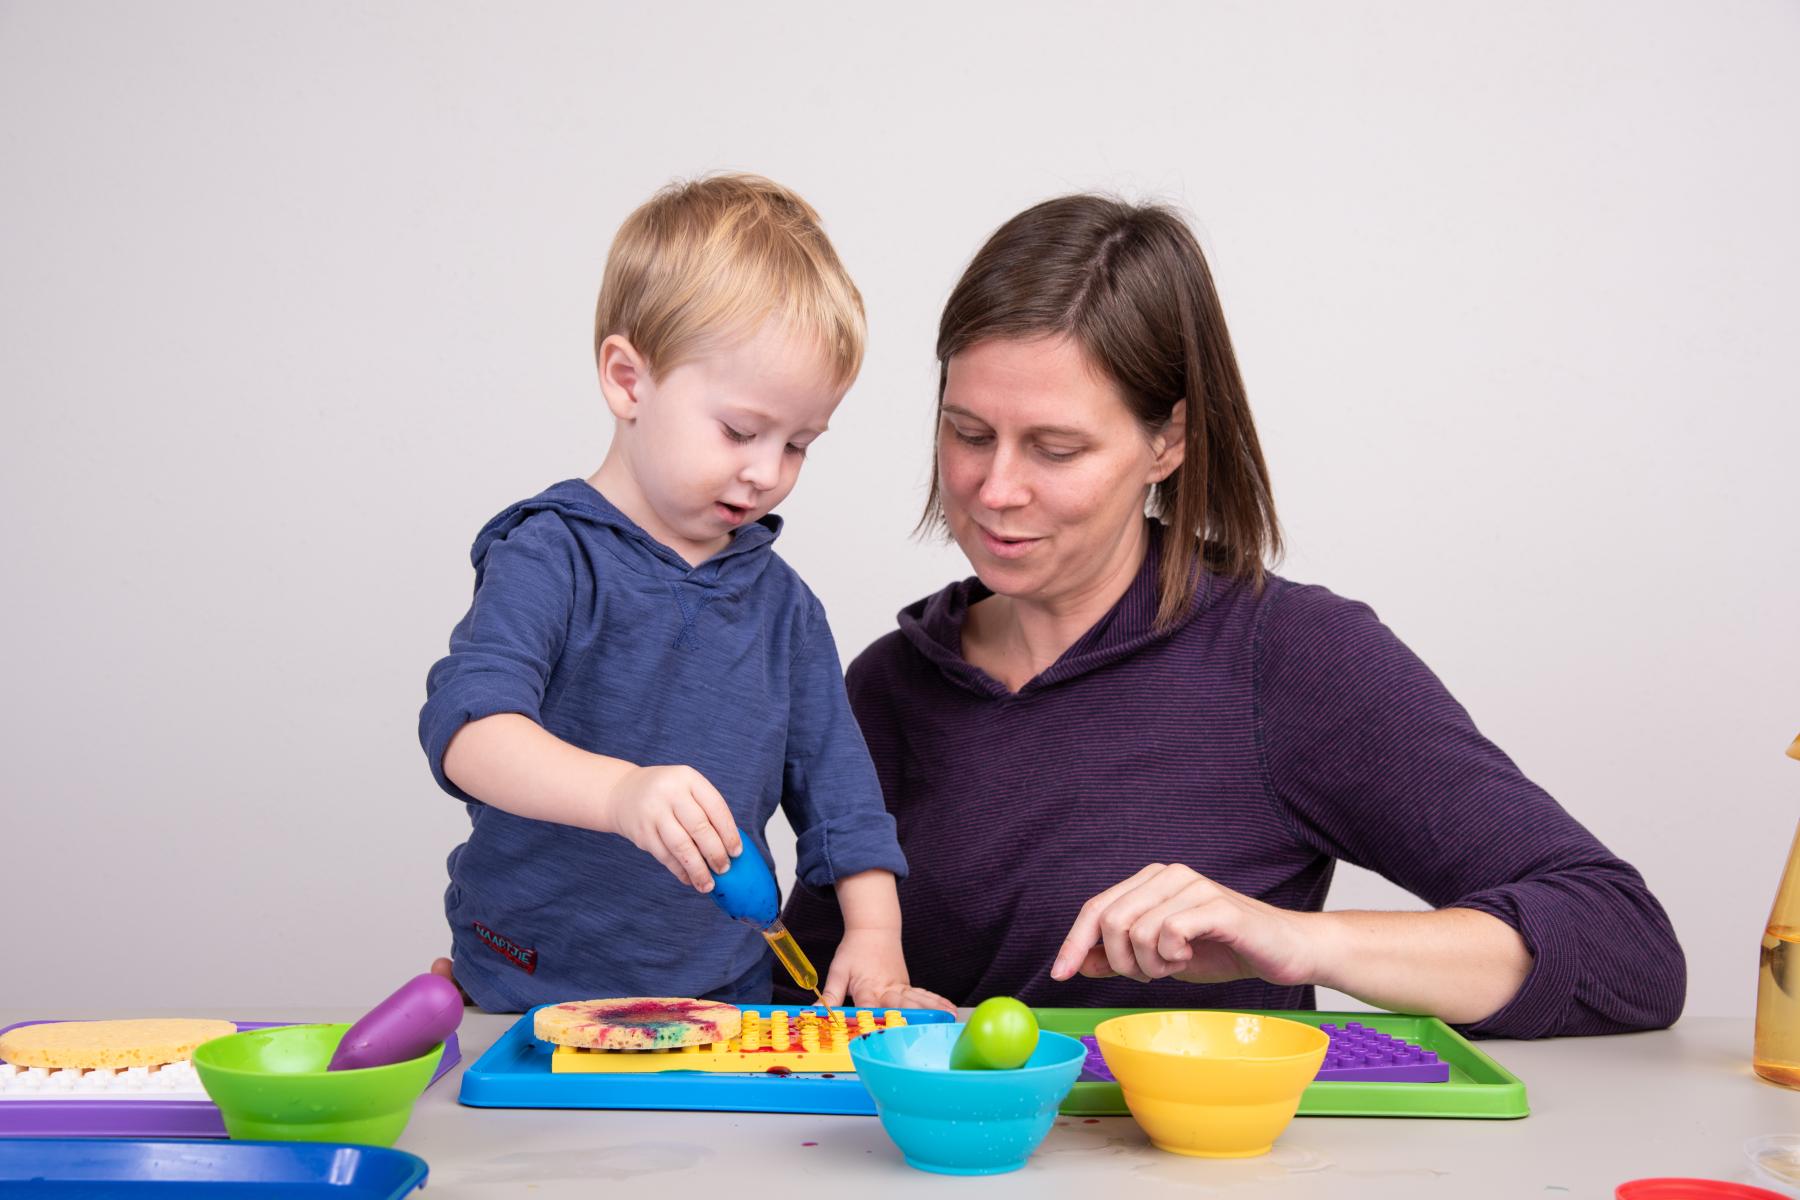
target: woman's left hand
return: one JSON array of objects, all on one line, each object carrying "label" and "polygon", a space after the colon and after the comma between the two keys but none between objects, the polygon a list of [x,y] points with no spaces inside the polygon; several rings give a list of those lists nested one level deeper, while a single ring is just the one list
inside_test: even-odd
[{"label": "woman's left hand", "polygon": [[1089,977],[1122,976],[1143,982],[1170,977],[1196,983],[1214,983],[1255,977],[1280,986],[1313,982],[1319,954],[1316,926],[1308,921],[1314,915],[1280,909],[1224,887],[1184,865],[1154,864],[1085,902],[1050,971],[1054,979],[1066,980],[1078,972]]}]

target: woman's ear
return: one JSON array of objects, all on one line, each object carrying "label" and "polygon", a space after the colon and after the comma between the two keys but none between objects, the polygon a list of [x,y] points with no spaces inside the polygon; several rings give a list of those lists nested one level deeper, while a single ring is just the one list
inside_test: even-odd
[{"label": "woman's ear", "polygon": [[1183,399],[1175,404],[1167,422],[1151,439],[1154,458],[1149,483],[1158,483],[1164,480],[1182,465],[1185,457],[1186,439],[1186,405]]},{"label": "woman's ear", "polygon": [[599,382],[608,407],[618,420],[629,421],[635,417],[640,398],[640,390],[650,377],[642,357],[625,337],[614,334],[603,340],[597,360]]}]

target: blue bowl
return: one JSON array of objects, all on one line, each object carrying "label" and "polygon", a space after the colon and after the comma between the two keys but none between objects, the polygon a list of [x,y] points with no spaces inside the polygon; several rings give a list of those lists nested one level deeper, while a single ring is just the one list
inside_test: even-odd
[{"label": "blue bowl", "polygon": [[950,1050],[965,1026],[959,1023],[906,1026],[853,1038],[848,1047],[859,1078],[872,1097],[884,1129],[913,1168],[956,1176],[996,1174],[1020,1169],[1051,1128],[1059,1106],[1078,1077],[1086,1055],[1085,1047],[1073,1037],[1042,1031],[1035,1051],[1022,1067],[1011,1070],[949,1070]]}]

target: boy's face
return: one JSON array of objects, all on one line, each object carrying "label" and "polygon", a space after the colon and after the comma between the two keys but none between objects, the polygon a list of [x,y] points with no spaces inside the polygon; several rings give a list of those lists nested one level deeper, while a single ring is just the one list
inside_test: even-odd
[{"label": "boy's face", "polygon": [[[810,444],[823,433],[843,394],[822,352],[812,343],[768,322],[752,336],[690,360],[653,379],[624,340],[615,339],[635,364],[613,360],[603,351],[600,374],[609,405],[621,423],[615,454],[626,468],[626,479],[610,478],[605,466],[597,480],[608,497],[659,539],[695,564],[726,546],[733,531],[771,512],[792,490]],[[612,495],[620,483],[637,496]]]}]

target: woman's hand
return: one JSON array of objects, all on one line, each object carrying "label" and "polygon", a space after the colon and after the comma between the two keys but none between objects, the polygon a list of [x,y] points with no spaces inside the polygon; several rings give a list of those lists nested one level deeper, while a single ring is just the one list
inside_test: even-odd
[{"label": "woman's hand", "polygon": [[1324,932],[1310,919],[1318,915],[1283,910],[1225,888],[1184,865],[1154,864],[1085,902],[1051,969],[1052,979],[1066,980],[1078,972],[1089,977],[1122,976],[1140,981],[1171,977],[1198,984],[1257,978],[1282,986],[1313,982],[1321,952],[1317,937]]},{"label": "woman's hand", "polygon": [[954,1012],[954,1004],[932,992],[910,986],[898,930],[877,929],[848,929],[837,947],[822,990],[824,1005],[840,1008],[848,997],[859,1007],[878,1009],[896,1008],[935,1009]]}]

